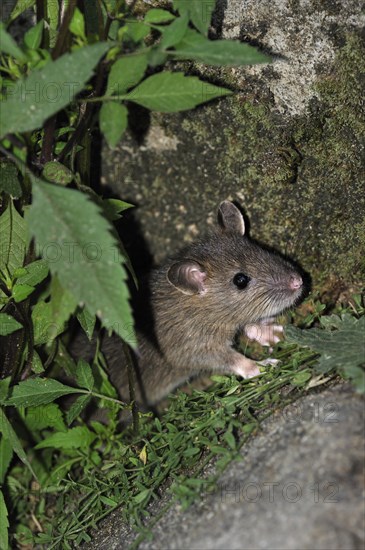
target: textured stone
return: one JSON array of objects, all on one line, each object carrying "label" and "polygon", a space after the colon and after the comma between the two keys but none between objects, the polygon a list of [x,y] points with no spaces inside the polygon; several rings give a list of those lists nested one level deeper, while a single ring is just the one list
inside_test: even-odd
[{"label": "textured stone", "polygon": [[[187,511],[183,511],[175,503],[152,529],[153,539],[140,544],[139,550],[223,550],[329,550],[361,550],[364,546],[365,521],[364,488],[364,401],[347,385],[339,385],[333,388],[304,397],[263,422],[261,432],[243,447],[241,459],[233,462],[219,480],[218,490],[210,490],[208,483],[205,492]],[[118,515],[114,513],[89,547],[100,550],[127,548],[134,539],[133,532],[120,522]],[[167,500],[165,494],[160,503],[155,503],[153,513],[158,513]]]},{"label": "textured stone", "polygon": [[[365,46],[360,34],[364,24],[363,4],[358,0],[343,2],[296,1],[252,1],[227,0],[219,3],[214,21],[217,35],[245,40],[272,54],[272,64],[251,67],[221,68],[186,63],[183,67],[193,73],[230,87],[236,92],[232,98],[219,100],[186,113],[164,115],[143,113],[134,108],[129,119],[132,130],[116,151],[104,151],[103,183],[123,198],[137,205],[135,212],[129,212],[121,227],[137,268],[152,261],[160,263],[165,257],[207,230],[215,220],[218,202],[226,198],[238,201],[244,208],[250,221],[254,237],[281,250],[300,262],[313,275],[315,284],[328,280],[358,283],[364,277],[365,227],[362,213],[365,209],[364,101]],[[132,216],[136,222],[138,240],[130,221]]]}]

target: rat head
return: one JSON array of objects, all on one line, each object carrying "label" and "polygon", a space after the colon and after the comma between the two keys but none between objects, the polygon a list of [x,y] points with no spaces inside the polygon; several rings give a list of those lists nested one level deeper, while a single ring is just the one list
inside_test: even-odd
[{"label": "rat head", "polygon": [[293,264],[278,254],[265,249],[248,238],[245,234],[245,224],[242,214],[234,204],[228,201],[223,201],[218,210],[219,229],[214,234],[192,245],[184,252],[183,257],[172,263],[167,272],[167,279],[176,290],[186,296],[186,300],[190,297],[192,306],[202,306],[207,316],[226,323],[245,324],[276,315],[298,302],[303,292],[303,284],[301,276]]}]

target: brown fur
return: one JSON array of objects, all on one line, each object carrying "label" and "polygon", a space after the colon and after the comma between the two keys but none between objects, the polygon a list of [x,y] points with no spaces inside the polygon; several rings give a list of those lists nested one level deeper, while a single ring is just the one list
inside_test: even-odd
[{"label": "brown fur", "polygon": [[[147,322],[143,310],[137,317],[138,356],[136,366],[139,381],[137,399],[149,405],[157,402],[178,386],[190,379],[205,373],[229,373],[234,371],[233,366],[244,357],[231,348],[235,335],[246,326],[277,315],[297,302],[303,293],[303,288],[295,289],[290,288],[290,282],[293,276],[300,278],[297,270],[290,262],[279,255],[263,248],[245,236],[242,216],[234,204],[226,202],[220,206],[221,225],[213,234],[193,244],[152,274],[150,280],[150,303],[151,319]],[[112,381],[118,387],[123,398],[128,399],[128,384],[121,342],[117,337],[105,338],[102,349],[107,359]],[[170,269],[177,262],[188,262],[200,266],[205,275],[203,283],[204,291],[191,292],[191,287],[179,287],[180,279],[174,286],[169,279]],[[239,289],[233,282],[234,275],[241,272],[251,278],[247,288]]]}]

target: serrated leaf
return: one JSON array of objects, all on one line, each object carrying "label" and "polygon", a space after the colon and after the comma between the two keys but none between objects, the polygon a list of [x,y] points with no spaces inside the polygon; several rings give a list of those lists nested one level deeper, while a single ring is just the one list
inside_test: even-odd
[{"label": "serrated leaf", "polygon": [[23,274],[17,278],[17,283],[22,284],[26,284],[32,286],[36,286],[46,278],[48,274],[49,270],[47,263],[43,260],[37,260],[25,266]]},{"label": "serrated leaf", "polygon": [[49,448],[47,447],[62,449],[75,449],[85,447],[89,447],[96,437],[96,434],[92,432],[86,427],[77,427],[70,429],[66,432],[57,432],[44,440],[35,446],[36,449]]},{"label": "serrated leaf", "polygon": [[49,403],[64,395],[75,393],[81,393],[78,389],[65,385],[53,379],[35,378],[37,379],[29,379],[20,383],[13,388],[12,396],[5,402],[9,405],[13,405],[17,407],[22,406],[27,407],[40,405]]},{"label": "serrated leaf", "polygon": [[61,6],[59,2],[47,1],[45,4],[46,15],[46,19],[48,23],[49,27],[49,48],[51,49],[55,46],[59,32],[60,18],[60,12]]},{"label": "serrated leaf", "polygon": [[17,283],[13,286],[12,291],[12,296],[15,302],[17,303],[21,302],[27,298],[35,289],[34,287],[26,284],[21,284]]},{"label": "serrated leaf", "polygon": [[128,121],[128,109],[122,104],[115,102],[105,102],[101,107],[99,115],[100,129],[105,137],[108,144],[111,148],[116,147],[125,131],[127,129]]},{"label": "serrated leaf", "polygon": [[138,84],[143,77],[147,68],[147,55],[143,53],[137,55],[123,56],[114,63],[109,74],[107,87],[105,95],[108,96],[115,94],[120,94],[125,92],[130,88]]},{"label": "serrated leaf", "polygon": [[24,42],[27,47],[32,50],[37,49],[41,46],[43,31],[44,24],[44,20],[42,18],[35,26],[31,28],[25,33],[24,38]]},{"label": "serrated leaf", "polygon": [[211,21],[212,14],[215,8],[216,0],[173,0],[174,8],[178,10],[180,14],[186,13],[187,12],[191,21],[192,21],[195,27],[203,34],[207,34],[208,29]]},{"label": "serrated leaf", "polygon": [[[337,367],[345,369],[354,366],[356,367],[365,363],[365,344],[364,340],[365,328],[365,317],[357,319],[349,315],[344,315],[341,317],[335,316],[331,316],[327,323],[322,321],[322,325],[327,325],[326,329],[315,328],[304,330],[291,326],[286,327],[285,332],[286,340],[310,348],[317,353],[321,354],[316,368],[317,372],[326,373]],[[333,330],[329,330],[329,327],[338,327]]]},{"label": "serrated leaf", "polygon": [[78,313],[77,314],[77,318],[81,325],[89,340],[91,341],[96,321],[95,315],[91,315],[86,308],[82,308],[84,309]]},{"label": "serrated leaf", "polygon": [[225,96],[231,94],[232,92],[222,87],[218,87],[202,81],[195,77],[186,76],[182,73],[173,73],[165,71],[154,75],[146,79],[138,86],[125,96],[121,96],[122,99],[127,99],[143,106],[151,110],[162,112],[177,112],[191,109],[200,104],[216,98]]},{"label": "serrated leaf", "polygon": [[94,383],[94,378],[90,367],[88,363],[82,359],[80,359],[77,364],[76,379],[77,384],[81,387],[86,389],[90,391],[93,389]]},{"label": "serrated leaf", "polygon": [[75,419],[79,416],[82,411],[87,405],[91,399],[91,395],[80,395],[76,400],[71,406],[69,410],[67,411],[66,418],[67,425],[70,426]]},{"label": "serrated leaf", "polygon": [[111,233],[111,227],[106,219],[102,216],[99,208],[85,195],[78,191],[44,183],[36,178],[33,183],[33,202],[29,211],[28,221],[30,229],[43,256],[47,260],[47,249],[50,245],[60,252],[52,261],[48,260],[51,273],[58,275],[63,287],[71,292],[79,304],[85,304],[89,312],[98,316],[106,328],[113,330],[134,348],[136,344],[133,328],[133,322],[126,279],[126,272],[122,264],[125,260],[118,248],[117,242]]},{"label": "serrated leaf", "polygon": [[83,47],[71,53],[66,53],[55,61],[51,61],[39,70],[35,70],[27,77],[19,80],[14,83],[11,89],[7,88],[7,98],[3,101],[1,122],[0,137],[13,132],[22,132],[31,131],[41,126],[45,120],[68,105],[81,90],[92,75],[94,67],[110,46],[109,44],[103,42]]},{"label": "serrated leaf", "polygon": [[210,40],[204,37],[196,31],[189,29],[180,43],[176,43],[175,49],[172,53],[176,59],[189,59],[198,61],[206,64],[220,66],[237,66],[260,63],[269,63],[271,59],[250,45],[241,43],[233,40]]},{"label": "serrated leaf", "polygon": [[0,314],[0,336],[6,336],[18,330],[23,328],[23,326],[11,316],[7,314],[1,313]]},{"label": "serrated leaf", "polygon": [[0,51],[10,55],[21,61],[25,61],[25,55],[22,51],[18,46],[10,34],[6,31],[4,23],[0,22]]},{"label": "serrated leaf", "polygon": [[20,183],[18,177],[18,171],[16,166],[12,163],[4,159],[0,161],[0,192],[4,191],[6,193],[15,198],[18,198],[22,196],[22,191]]},{"label": "serrated leaf", "polygon": [[37,478],[37,477],[29,461],[28,460],[20,441],[17,435],[11,425],[5,414],[4,410],[0,407],[0,432],[7,441],[8,445],[10,445],[13,450],[17,455],[22,462],[26,465],[34,477]]},{"label": "serrated leaf", "polygon": [[57,404],[53,403],[47,403],[49,404],[33,407],[29,407],[26,412],[25,421],[28,428],[32,431],[39,431],[48,428],[54,428],[60,431],[66,431],[66,426],[64,422],[62,412]]},{"label": "serrated leaf", "polygon": [[0,525],[0,548],[3,550],[8,550],[9,546],[8,542],[9,538],[8,533],[9,524],[8,517],[8,513],[7,509],[2,490],[0,490],[0,516],[1,520]]},{"label": "serrated leaf", "polygon": [[189,18],[187,13],[184,13],[182,16],[176,19],[169,25],[160,29],[163,33],[163,35],[159,46],[163,49],[167,49],[182,41],[183,38],[187,31],[188,27]]},{"label": "serrated leaf", "polygon": [[17,268],[22,267],[25,255],[27,237],[26,232],[26,226],[24,220],[17,211],[12,201],[11,201],[4,213],[0,217],[0,233],[1,237],[0,258],[0,271],[6,272],[8,271],[11,276]]},{"label": "serrated leaf", "polygon": [[10,16],[9,21],[13,21],[15,19],[25,11],[36,4],[36,0],[17,0],[17,1],[11,12]]},{"label": "serrated leaf", "polygon": [[121,214],[120,213],[124,211],[134,207],[134,205],[118,199],[105,199],[103,202],[103,209],[107,216],[110,221],[115,221],[121,218]]},{"label": "serrated leaf", "polygon": [[175,19],[175,16],[171,13],[166,10],[157,8],[154,8],[149,10],[146,14],[144,18],[144,21],[150,23],[162,23],[171,21]]}]

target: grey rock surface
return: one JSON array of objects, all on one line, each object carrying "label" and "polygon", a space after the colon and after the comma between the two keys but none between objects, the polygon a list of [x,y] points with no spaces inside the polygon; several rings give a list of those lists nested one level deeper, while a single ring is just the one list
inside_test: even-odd
[{"label": "grey rock surface", "polygon": [[[306,396],[264,421],[261,432],[243,447],[240,459],[232,463],[220,479],[217,491],[207,484],[204,494],[185,512],[175,503],[152,529],[154,539],[140,543],[139,550],[306,550],[362,550],[365,544],[364,461],[364,399],[353,392],[349,385],[341,384],[332,388]],[[117,513],[105,523],[89,548],[103,550],[128,548],[135,538],[131,529],[121,523]],[[166,493],[150,512],[156,515],[168,499]]]},{"label": "grey rock surface", "polygon": [[318,76],[325,67],[329,68],[333,63],[338,44],[335,29],[339,32],[339,25],[348,30],[365,27],[365,14],[363,4],[351,1],[321,1],[301,0],[294,2],[287,0],[229,0],[225,11],[223,37],[228,38],[245,37],[256,40],[274,55],[274,65],[270,67],[257,66],[249,68],[248,72],[264,78],[274,98],[275,104],[280,112],[291,116],[305,112],[314,97],[319,97],[313,86]]},{"label": "grey rock surface", "polygon": [[[128,212],[122,233],[137,268],[146,261],[148,250],[154,263],[160,264],[166,257],[208,230],[214,224],[218,204],[225,199],[235,200],[243,206],[251,224],[253,237],[277,248],[295,259],[316,278],[342,279],[354,282],[363,279],[362,258],[365,252],[365,228],[359,212],[365,208],[363,189],[365,181],[363,75],[365,68],[365,45],[362,35],[365,19],[363,2],[359,0],[335,1],[302,0],[293,2],[288,0],[220,0],[215,18],[215,35],[251,43],[272,56],[272,64],[238,67],[210,67],[195,63],[186,63],[180,68],[236,92],[230,98],[215,101],[188,112],[173,114],[142,113],[135,108],[129,116],[130,130],[116,150],[103,150],[103,184],[125,200],[138,206],[133,212]],[[136,221],[141,238],[137,241],[131,219]]]}]

